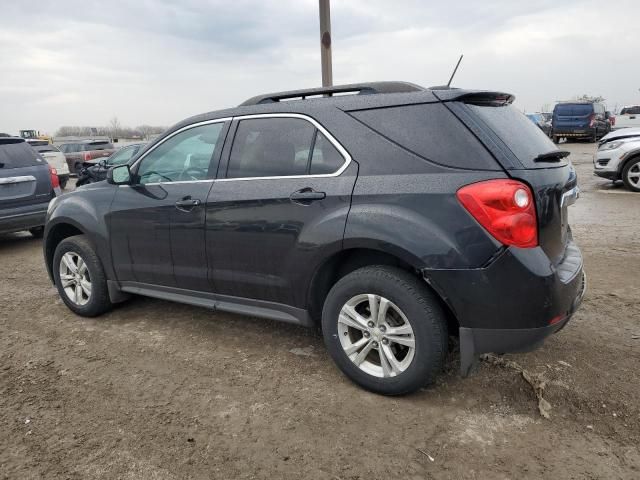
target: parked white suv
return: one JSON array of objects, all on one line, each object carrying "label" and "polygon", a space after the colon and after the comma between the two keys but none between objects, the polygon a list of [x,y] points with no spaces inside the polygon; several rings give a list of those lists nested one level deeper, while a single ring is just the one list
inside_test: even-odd
[{"label": "parked white suv", "polygon": [[64,189],[68,180],[70,172],[65,155],[55,146],[44,140],[28,140],[28,142],[52,167],[56,169],[60,183],[60,187]]},{"label": "parked white suv", "polygon": [[640,127],[640,105],[630,105],[622,108],[616,117],[615,125],[614,129],[618,130],[624,128],[633,128]]},{"label": "parked white suv", "polygon": [[622,180],[629,189],[633,191],[640,192],[640,128],[628,128],[614,131],[604,136],[599,143],[599,147],[594,157],[594,174],[601,177],[609,179],[613,181]]}]

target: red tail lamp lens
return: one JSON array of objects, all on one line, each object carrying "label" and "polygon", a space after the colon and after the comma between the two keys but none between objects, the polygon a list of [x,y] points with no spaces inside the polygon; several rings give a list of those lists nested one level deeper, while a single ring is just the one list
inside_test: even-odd
[{"label": "red tail lamp lens", "polygon": [[59,178],[57,174],[57,170],[50,165],[49,164],[49,168],[52,186],[54,188],[59,188],[60,186]]},{"label": "red tail lamp lens", "polygon": [[465,186],[458,190],[457,197],[460,202],[479,223],[495,238],[505,245],[510,245],[522,248],[532,248],[538,246],[538,239],[537,222],[533,196],[530,188],[524,183],[508,179],[498,179],[480,182]]}]

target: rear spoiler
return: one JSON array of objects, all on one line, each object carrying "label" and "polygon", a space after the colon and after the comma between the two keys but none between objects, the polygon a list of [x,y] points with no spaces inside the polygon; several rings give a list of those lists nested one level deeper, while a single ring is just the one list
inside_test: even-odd
[{"label": "rear spoiler", "polygon": [[441,87],[432,87],[430,89],[437,98],[442,101],[459,101],[470,104],[484,106],[502,106],[512,104],[515,99],[514,95],[505,92],[487,91],[474,91],[454,89],[449,89]]}]

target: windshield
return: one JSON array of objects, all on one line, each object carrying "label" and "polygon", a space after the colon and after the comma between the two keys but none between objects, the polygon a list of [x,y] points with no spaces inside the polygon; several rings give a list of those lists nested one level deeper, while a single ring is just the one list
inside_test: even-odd
[{"label": "windshield", "polygon": [[59,150],[55,147],[52,145],[48,144],[46,145],[32,145],[33,148],[40,153],[51,152],[59,152]]}]

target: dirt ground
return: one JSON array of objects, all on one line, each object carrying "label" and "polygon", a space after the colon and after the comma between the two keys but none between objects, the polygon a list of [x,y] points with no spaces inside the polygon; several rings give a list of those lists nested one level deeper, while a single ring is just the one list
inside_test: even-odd
[{"label": "dirt ground", "polygon": [[44,271],[40,241],[23,234],[0,236],[0,478],[111,478],[136,479],[212,478],[331,479],[397,478],[409,479],[640,478],[640,215],[640,196],[591,175],[593,144],[567,144],[579,174],[583,197],[570,209],[574,235],[583,252],[590,286],[582,307],[567,327],[534,353],[507,356],[547,382],[543,394],[552,407],[549,420],[541,417],[533,390],[517,370],[484,362],[471,378],[459,378],[457,356],[453,354],[437,385],[408,397],[388,398],[364,392],[341,375],[325,352],[320,335],[315,331],[151,299],[136,298],[97,320],[75,317],[62,303]]}]

